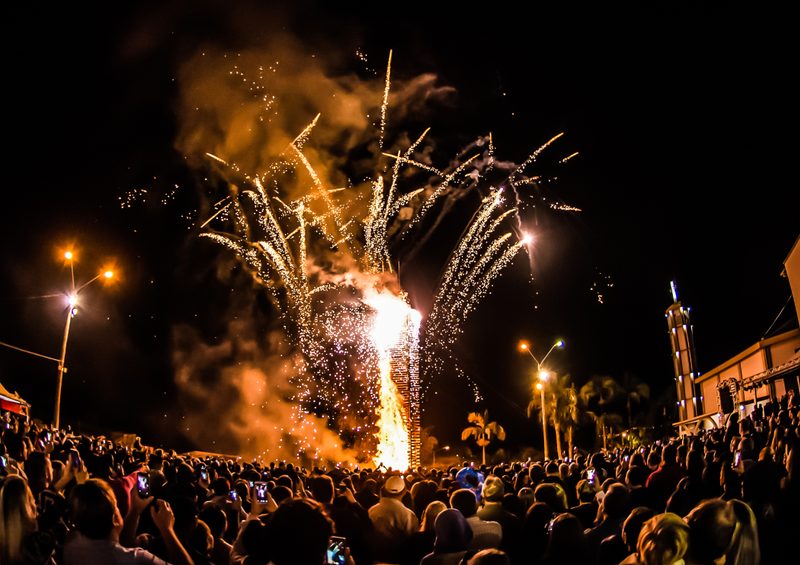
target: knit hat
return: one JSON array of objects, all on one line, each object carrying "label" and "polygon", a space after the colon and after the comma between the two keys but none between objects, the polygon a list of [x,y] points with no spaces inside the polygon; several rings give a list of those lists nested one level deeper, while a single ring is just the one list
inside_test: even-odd
[{"label": "knit hat", "polygon": [[489,502],[501,502],[504,495],[504,485],[501,479],[495,476],[490,476],[485,479],[482,491],[482,495],[483,499]]}]

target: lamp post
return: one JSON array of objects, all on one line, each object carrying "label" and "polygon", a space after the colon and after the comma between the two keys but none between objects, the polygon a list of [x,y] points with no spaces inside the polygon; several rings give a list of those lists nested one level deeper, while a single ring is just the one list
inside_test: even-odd
[{"label": "lamp post", "polygon": [[64,259],[69,262],[71,277],[71,291],[68,297],[68,306],[60,356],[58,363],[58,372],[54,413],[53,422],[55,428],[59,428],[60,420],[61,395],[63,376],[67,369],[65,365],[68,341],[71,324],[71,320],[77,313],[78,297],[80,292],[96,281],[102,278],[109,280],[113,278],[114,272],[109,269],[105,270],[79,287],[75,288],[74,265],[74,255],[71,250],[64,253]]},{"label": "lamp post", "polygon": [[537,390],[539,390],[541,394],[541,404],[542,422],[543,432],[544,454],[544,458],[547,459],[549,458],[549,453],[547,437],[546,416],[545,399],[545,395],[544,386],[542,382],[537,382],[535,386]]},{"label": "lamp post", "polygon": [[534,356],[529,344],[525,341],[521,341],[519,345],[519,350],[528,353],[537,365],[537,376],[539,380],[534,387],[541,393],[541,405],[544,449],[544,458],[549,460],[549,450],[547,438],[547,427],[545,397],[545,384],[549,378],[550,374],[543,365],[550,354],[555,348],[561,348],[565,345],[563,340],[557,340],[550,348],[541,361]]},{"label": "lamp post", "polygon": [[57,429],[60,423],[60,410],[63,375],[67,370],[65,363],[71,320],[77,313],[78,297],[79,293],[91,284],[100,279],[111,280],[114,276],[114,271],[110,269],[105,269],[93,278],[76,288],[74,270],[74,263],[75,254],[70,249],[63,253],[63,259],[69,263],[70,271],[71,290],[67,297],[68,308],[61,349],[60,357],[56,358],[3,342],[0,342],[0,346],[58,363],[57,387],[53,423]]}]

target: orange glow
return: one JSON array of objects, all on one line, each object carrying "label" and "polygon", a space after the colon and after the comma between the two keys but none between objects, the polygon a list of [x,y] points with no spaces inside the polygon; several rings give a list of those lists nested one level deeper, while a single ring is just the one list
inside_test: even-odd
[{"label": "orange glow", "polygon": [[404,405],[404,400],[392,378],[391,361],[391,348],[399,343],[408,317],[415,314],[404,299],[385,291],[366,298],[366,303],[376,311],[371,334],[372,340],[378,352],[380,376],[378,419],[378,445],[373,461],[376,466],[382,464],[397,470],[406,470],[410,467],[409,456],[410,441],[407,416]]},{"label": "orange glow", "polygon": [[544,369],[541,369],[538,373],[538,377],[540,381],[544,381],[548,380],[550,376],[550,372]]},{"label": "orange glow", "polygon": [[388,354],[382,356],[380,363],[380,406],[378,410],[378,447],[373,460],[376,466],[382,463],[391,469],[405,470],[409,469],[409,432],[405,422],[405,411],[403,405],[403,401],[391,376],[391,358]]},{"label": "orange glow", "polygon": [[103,285],[113,284],[119,282],[120,278],[120,273],[114,261],[112,260],[107,260],[100,268],[97,276],[102,279]]},{"label": "orange glow", "polygon": [[518,347],[519,351],[524,352],[525,352],[529,351],[530,345],[528,342],[523,340],[519,342]]},{"label": "orange glow", "polygon": [[536,390],[540,391],[544,388],[543,387],[542,383],[538,382],[535,385]]},{"label": "orange glow", "polygon": [[77,261],[81,251],[76,241],[72,240],[70,241],[62,242],[58,245],[54,247],[55,257],[57,260],[62,261],[66,264]]}]

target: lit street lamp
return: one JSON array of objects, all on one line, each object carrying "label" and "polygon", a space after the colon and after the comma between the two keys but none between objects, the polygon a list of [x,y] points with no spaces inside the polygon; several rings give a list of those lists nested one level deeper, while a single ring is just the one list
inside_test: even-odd
[{"label": "lit street lamp", "polygon": [[66,371],[65,362],[69,335],[71,324],[71,320],[77,313],[78,297],[80,292],[91,284],[100,279],[111,280],[114,276],[114,272],[108,268],[79,287],[75,288],[74,265],[73,263],[74,257],[73,251],[65,251],[64,258],[69,262],[71,275],[71,291],[67,298],[68,304],[65,327],[62,342],[61,353],[58,363],[58,371],[57,386],[53,422],[55,428],[59,428],[60,420],[61,395],[63,376]]},{"label": "lit street lamp", "polygon": [[69,262],[70,270],[71,290],[67,296],[67,315],[62,342],[60,358],[56,358],[0,341],[0,346],[58,363],[58,377],[53,424],[58,429],[60,422],[60,412],[61,394],[63,375],[67,371],[65,363],[68,340],[72,318],[77,314],[78,298],[80,293],[91,284],[98,280],[103,279],[107,281],[115,277],[114,271],[110,269],[105,269],[96,276],[78,287],[75,286],[74,265],[75,253],[68,249],[63,255],[64,259]]},{"label": "lit street lamp", "polygon": [[535,386],[536,390],[540,390],[544,449],[544,458],[549,460],[549,451],[547,437],[547,427],[545,397],[545,385],[551,374],[542,366],[550,354],[555,348],[563,348],[564,344],[564,340],[557,340],[551,347],[545,355],[540,361],[536,358],[531,350],[530,345],[525,341],[519,342],[519,350],[528,353],[537,364],[537,374],[539,381]]}]

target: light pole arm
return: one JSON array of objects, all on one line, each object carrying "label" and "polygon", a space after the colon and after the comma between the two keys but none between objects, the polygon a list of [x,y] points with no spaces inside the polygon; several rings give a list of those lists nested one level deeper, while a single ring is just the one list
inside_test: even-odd
[{"label": "light pole arm", "polygon": [[[526,348],[525,350],[537,364],[537,369],[541,370],[541,366],[544,360],[544,358],[541,363],[536,357],[535,357],[530,348]],[[548,356],[545,356],[545,360],[546,358]],[[549,356],[549,351],[548,354]]]},{"label": "light pole arm", "polygon": [[74,294],[76,295],[82,291],[85,288],[103,276],[102,272],[96,276],[88,281],[82,284],[81,286],[74,290]]},{"label": "light pole arm", "polygon": [[551,347],[546,354],[539,365],[541,366],[546,360],[549,356],[550,354],[555,348],[560,346],[561,342],[555,342]]}]

